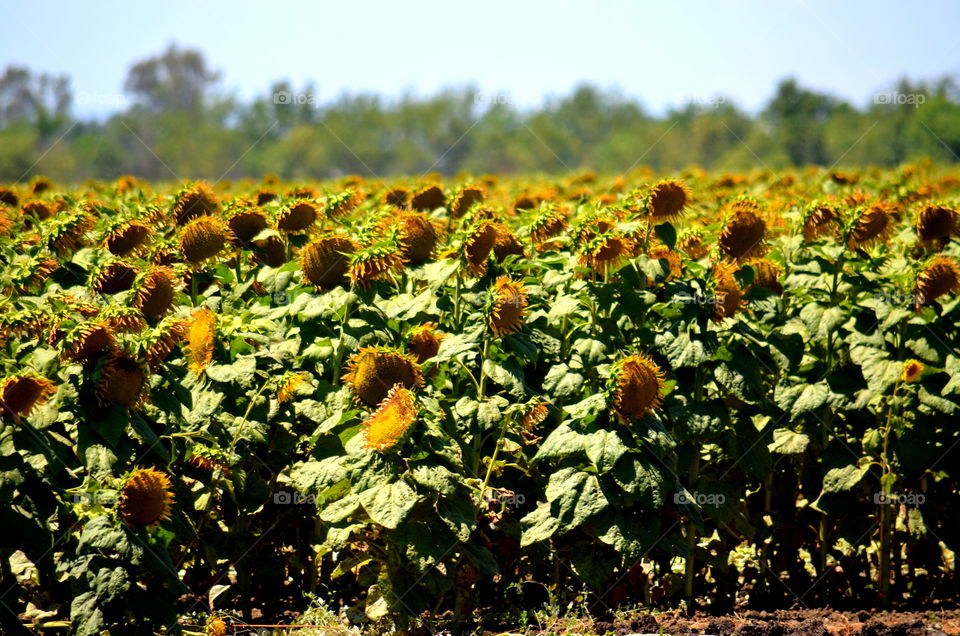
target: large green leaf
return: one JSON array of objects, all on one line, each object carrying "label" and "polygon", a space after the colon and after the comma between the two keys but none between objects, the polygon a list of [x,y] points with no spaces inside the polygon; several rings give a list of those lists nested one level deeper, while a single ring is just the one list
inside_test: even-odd
[{"label": "large green leaf", "polygon": [[596,475],[570,467],[551,474],[545,492],[547,500],[551,505],[551,513],[560,521],[560,528],[565,531],[580,525],[590,517],[604,509],[608,502],[601,489]]}]

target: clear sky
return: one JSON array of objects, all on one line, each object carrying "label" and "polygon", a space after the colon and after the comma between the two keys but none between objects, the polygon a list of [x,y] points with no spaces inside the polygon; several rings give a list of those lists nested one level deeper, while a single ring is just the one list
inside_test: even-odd
[{"label": "clear sky", "polygon": [[221,89],[244,98],[267,93],[272,80],[288,79],[297,87],[314,81],[322,101],[343,93],[374,92],[389,96],[433,93],[441,88],[469,85],[526,107],[565,93],[584,80],[638,99],[652,112],[661,112],[668,106],[723,95],[752,111],[768,100],[778,79],[792,75],[807,87],[827,91],[862,106],[901,75],[920,80],[960,73],[960,3],[955,0],[881,1],[820,0],[719,2],[703,0],[650,2],[621,0],[440,2],[317,2],[193,0],[140,3],[106,1],[0,0],[0,65],[19,63],[36,70],[72,76],[73,91],[81,96],[74,110],[81,115],[103,114],[115,108],[130,63],[160,52],[170,43],[202,49],[212,67],[222,72]]}]

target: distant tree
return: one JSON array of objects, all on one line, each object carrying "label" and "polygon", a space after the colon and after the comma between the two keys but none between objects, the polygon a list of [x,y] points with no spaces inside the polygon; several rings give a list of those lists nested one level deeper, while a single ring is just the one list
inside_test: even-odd
[{"label": "distant tree", "polygon": [[163,54],[140,61],[129,70],[124,86],[126,91],[132,95],[137,103],[154,112],[175,111],[201,111],[205,105],[204,100],[210,87],[219,79],[220,75],[209,68],[202,53],[191,49],[180,49],[171,44]]},{"label": "distant tree", "polygon": [[776,138],[784,147],[791,161],[796,165],[815,164],[823,164],[828,162],[824,147],[823,128],[832,112],[840,105],[839,101],[830,96],[801,88],[793,78],[782,81],[779,85],[774,97],[763,113],[777,132]]},{"label": "distant tree", "polygon": [[62,76],[53,76],[45,74],[36,75],[26,67],[12,66],[7,67],[0,79],[0,128],[6,128],[16,123],[27,123],[34,126],[43,138],[62,127],[69,117],[69,111],[72,101],[69,78]]}]

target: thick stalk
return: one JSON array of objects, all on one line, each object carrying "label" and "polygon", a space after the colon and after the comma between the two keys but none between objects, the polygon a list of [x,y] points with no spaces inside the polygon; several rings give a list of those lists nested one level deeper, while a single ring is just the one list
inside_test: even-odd
[{"label": "thick stalk", "polygon": [[[685,572],[684,595],[686,602],[688,612],[692,612],[693,608],[693,587],[695,568],[695,551],[697,544],[697,539],[696,526],[693,520],[688,520],[687,527],[687,543],[688,553],[685,564]],[[695,448],[694,455],[691,461],[690,468],[690,485],[694,490],[699,475],[700,455],[699,448]],[[695,495],[695,491],[690,491]]]}]

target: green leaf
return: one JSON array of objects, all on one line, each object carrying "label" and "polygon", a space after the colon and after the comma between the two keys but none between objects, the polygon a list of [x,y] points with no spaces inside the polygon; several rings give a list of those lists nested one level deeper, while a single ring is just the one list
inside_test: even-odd
[{"label": "green leaf", "polygon": [[809,437],[805,434],[798,433],[786,428],[781,428],[773,430],[773,442],[767,445],[771,453],[786,454],[799,454],[805,451],[810,441]]},{"label": "green leaf", "polygon": [[668,360],[672,368],[691,367],[697,366],[709,360],[715,348],[715,342],[706,334],[702,334],[694,339],[688,331],[681,331],[677,334],[667,331],[657,335],[655,341],[656,347]]},{"label": "green leaf", "polygon": [[597,468],[600,474],[606,473],[613,468],[616,463],[623,455],[628,450],[616,432],[601,429],[592,433],[585,438],[585,449],[587,456]]},{"label": "green leaf", "polygon": [[824,380],[816,384],[806,384],[789,386],[785,388],[779,387],[779,395],[775,396],[779,406],[790,413],[793,418],[801,414],[821,408],[827,401],[831,394],[829,386]]},{"label": "green leaf", "polygon": [[653,226],[656,235],[664,245],[665,244],[670,250],[674,249],[677,239],[677,234],[676,230],[672,224],[668,222]]},{"label": "green leaf", "polygon": [[535,543],[549,539],[560,528],[560,522],[551,513],[551,505],[546,503],[540,503],[536,509],[525,516],[521,521],[521,525],[522,531],[520,543],[521,547],[525,547]]},{"label": "green leaf", "polygon": [[560,363],[552,367],[543,380],[543,387],[550,396],[557,400],[565,400],[576,395],[582,387],[584,382],[584,377],[579,373],[572,371],[566,364]]},{"label": "green leaf", "polygon": [[660,519],[658,514],[633,514],[617,509],[609,509],[597,515],[593,523],[596,529],[597,537],[603,542],[613,547],[621,556],[624,563],[631,564],[635,563],[645,556],[647,552],[655,546],[660,536]]},{"label": "green leaf", "polygon": [[553,473],[549,478],[545,493],[548,501],[551,505],[551,513],[555,515],[564,531],[569,530],[580,525],[590,517],[604,509],[609,503],[602,493],[597,476],[571,467]]},{"label": "green leaf", "polygon": [[822,493],[835,493],[847,491],[855,487],[869,471],[870,465],[865,463],[863,466],[851,465],[846,466],[829,470],[823,478]]},{"label": "green leaf", "polygon": [[564,295],[558,297],[552,301],[548,315],[548,323],[552,326],[557,326],[561,325],[564,317],[576,311],[581,305],[578,297],[569,295]]},{"label": "green leaf", "polygon": [[571,429],[567,424],[561,424],[544,439],[533,459],[535,461],[550,458],[560,459],[575,455],[586,451],[587,436]]},{"label": "green leaf", "polygon": [[511,364],[499,364],[490,359],[483,360],[482,366],[484,373],[494,381],[502,386],[510,393],[520,398],[525,395],[523,373],[519,368]]},{"label": "green leaf", "polygon": [[582,356],[585,362],[589,364],[594,365],[604,362],[606,358],[606,346],[598,340],[587,338],[577,340],[574,344],[573,349]]},{"label": "green leaf", "polygon": [[360,502],[371,519],[376,523],[392,530],[409,515],[418,500],[415,492],[409,485],[402,481],[395,482],[367,489],[359,494]]}]

